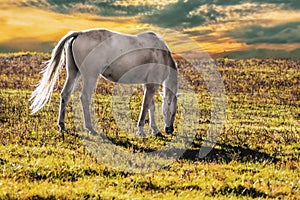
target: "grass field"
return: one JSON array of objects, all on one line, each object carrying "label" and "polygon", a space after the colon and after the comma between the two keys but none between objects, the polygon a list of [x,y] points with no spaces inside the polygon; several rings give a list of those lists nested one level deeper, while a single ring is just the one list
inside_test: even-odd
[{"label": "grass field", "polygon": [[[217,143],[209,154],[201,160],[197,155],[210,120],[210,98],[204,82],[199,74],[193,71],[188,63],[178,60],[180,73],[190,82],[198,96],[198,101],[200,108],[199,131],[188,149],[179,159],[162,169],[146,173],[134,173],[118,170],[104,164],[93,156],[83,143],[76,130],[72,108],[68,108],[67,125],[70,131],[63,138],[57,127],[57,120],[60,90],[64,81],[64,72],[62,75],[50,103],[35,115],[30,115],[29,100],[31,92],[40,78],[39,72],[43,67],[42,63],[48,59],[49,55],[33,53],[9,54],[0,56],[0,199],[170,199],[300,199],[300,61],[282,60],[263,60],[253,59],[243,60],[217,59],[216,62],[225,86],[226,94],[226,122]],[[100,79],[96,91],[98,123],[102,126],[107,137],[117,145],[129,152],[140,152],[158,150],[168,143],[170,137],[160,138],[151,137],[143,141],[121,130],[114,122],[110,106],[111,96],[114,84]],[[132,108],[132,119],[137,120],[142,92],[136,92],[131,102]]]}]

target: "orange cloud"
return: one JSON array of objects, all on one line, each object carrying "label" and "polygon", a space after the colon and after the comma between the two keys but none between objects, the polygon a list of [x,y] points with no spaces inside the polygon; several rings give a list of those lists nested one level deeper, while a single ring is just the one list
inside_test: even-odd
[{"label": "orange cloud", "polygon": [[133,31],[143,27],[143,25],[139,23],[137,19],[133,17],[121,17],[123,18],[116,17],[114,18],[102,17],[84,14],[70,15],[60,14],[45,10],[29,7],[24,7],[10,6],[0,11],[0,24],[1,28],[0,43],[11,41],[17,38],[32,38],[40,42],[55,41],[71,30],[78,30],[94,28],[106,28],[118,31],[127,32],[133,32]]},{"label": "orange cloud", "polygon": [[47,10],[43,10],[31,7],[27,7],[9,6],[0,13],[0,27],[1,25],[0,45],[23,50],[38,51],[42,48],[49,48],[49,42],[54,44],[66,33],[71,30],[81,30],[95,28],[105,28],[126,33],[138,33],[143,31],[150,30],[157,32],[163,36],[164,40],[166,40],[171,49],[175,52],[187,51],[199,46],[196,40],[192,41],[188,36],[176,31],[164,29],[150,25],[140,23],[137,17],[104,17],[86,14],[78,14],[70,15],[55,13]]}]

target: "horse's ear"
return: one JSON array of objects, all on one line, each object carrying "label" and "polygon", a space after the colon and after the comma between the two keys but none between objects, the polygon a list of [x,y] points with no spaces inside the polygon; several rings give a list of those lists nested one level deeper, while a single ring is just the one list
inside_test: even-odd
[{"label": "horse's ear", "polygon": [[181,96],[183,94],[181,93],[177,93],[176,96],[177,98]]}]

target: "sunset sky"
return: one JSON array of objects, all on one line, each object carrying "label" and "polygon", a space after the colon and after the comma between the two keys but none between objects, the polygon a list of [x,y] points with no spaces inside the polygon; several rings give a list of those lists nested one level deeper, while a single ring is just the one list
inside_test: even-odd
[{"label": "sunset sky", "polygon": [[35,51],[50,52],[57,41],[70,30],[80,30],[94,28],[104,28],[127,33],[136,33],[148,30],[156,31],[163,36],[173,51],[186,51],[192,48],[191,45],[198,45],[211,55],[230,55],[238,57],[264,56],[277,57],[300,57],[300,0],[247,0],[242,1],[232,0],[138,0],[26,0],[7,1],[0,0],[0,34],[0,52],[25,51]]}]

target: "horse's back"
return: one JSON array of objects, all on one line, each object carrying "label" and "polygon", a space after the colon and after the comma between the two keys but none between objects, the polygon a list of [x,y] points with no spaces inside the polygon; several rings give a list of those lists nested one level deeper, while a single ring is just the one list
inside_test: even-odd
[{"label": "horse's back", "polygon": [[104,29],[94,29],[92,30],[82,31],[74,41],[72,45],[74,60],[80,71],[89,75],[97,75],[101,74],[108,79],[115,82],[119,82],[123,77],[123,83],[144,83],[152,80],[155,82],[162,82],[168,74],[169,69],[162,66],[168,66],[175,67],[169,50],[167,46],[160,36],[153,32],[146,32],[135,35],[122,34]]},{"label": "horse's back", "polygon": [[93,29],[91,30],[81,31],[79,35],[77,37],[73,42],[72,46],[73,56],[76,64],[79,68],[83,63],[84,61],[93,50],[100,44],[116,33],[109,31],[105,29]]}]

